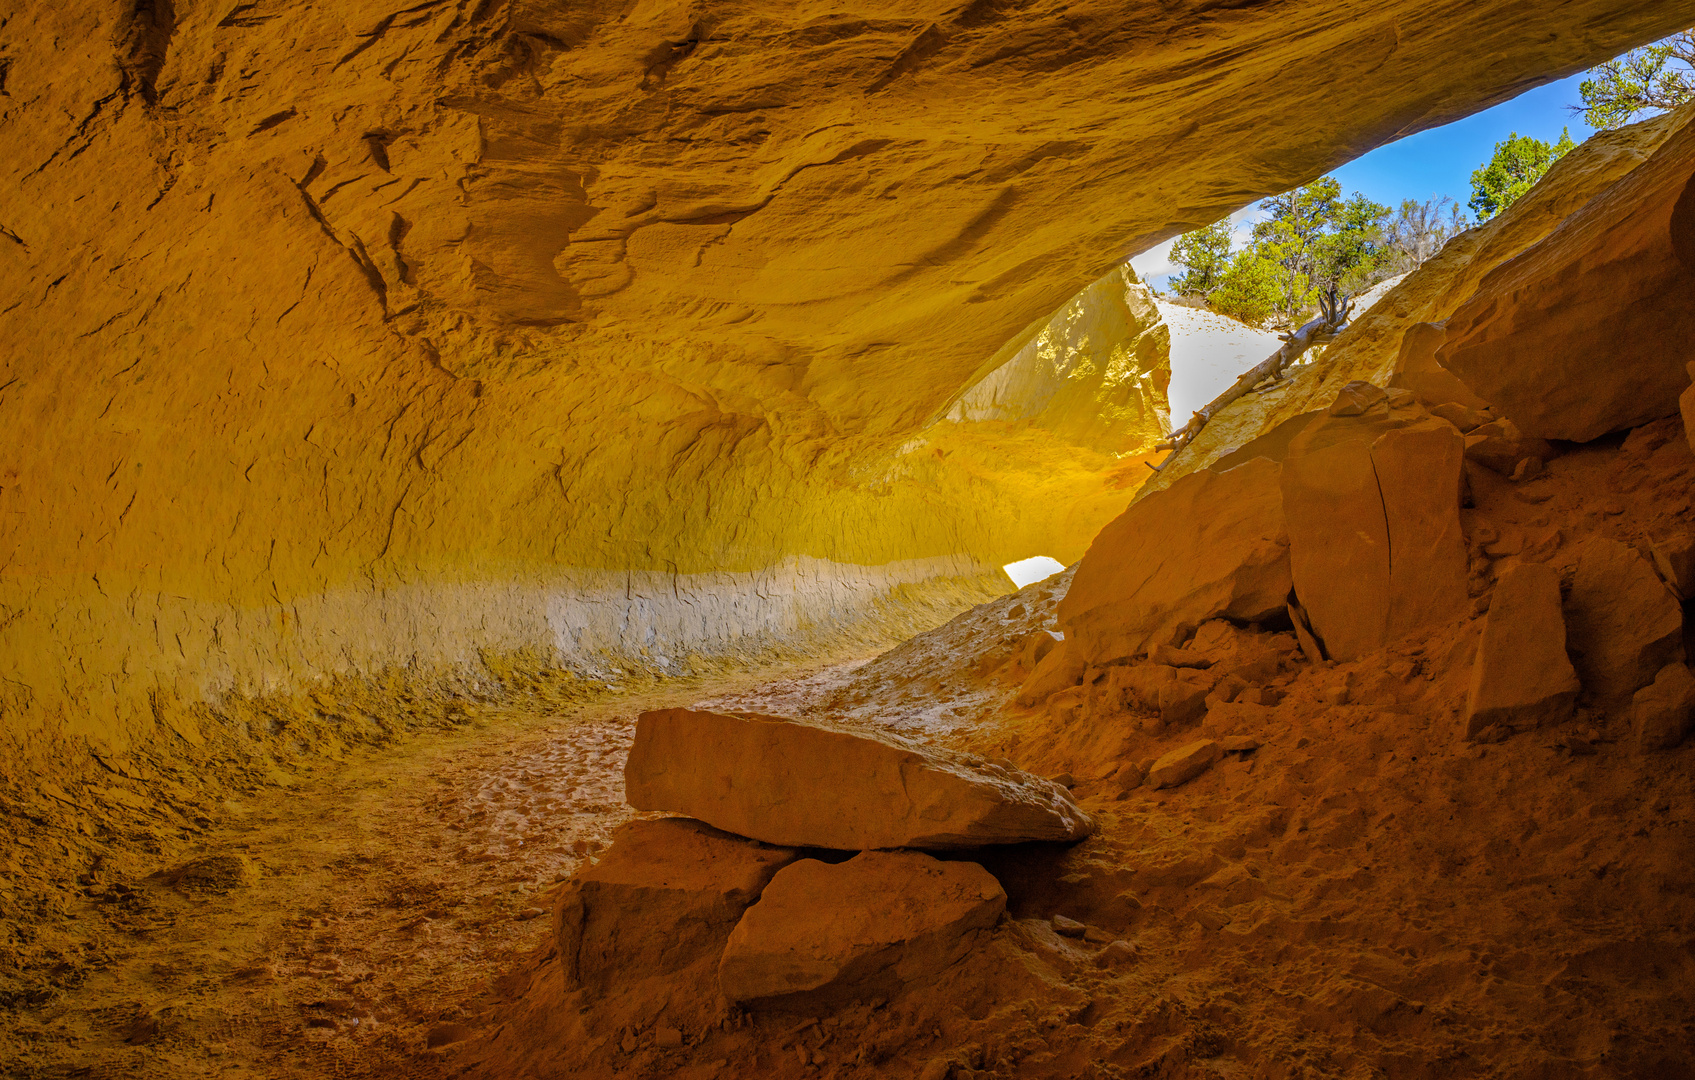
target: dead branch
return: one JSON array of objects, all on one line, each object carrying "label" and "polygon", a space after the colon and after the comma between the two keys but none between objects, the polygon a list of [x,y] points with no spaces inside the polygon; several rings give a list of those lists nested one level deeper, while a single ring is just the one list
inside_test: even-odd
[{"label": "dead branch", "polygon": [[1230,388],[1192,416],[1191,420],[1181,429],[1172,433],[1169,439],[1157,445],[1156,450],[1172,450],[1159,465],[1148,464],[1157,472],[1162,471],[1186,448],[1213,417],[1263,383],[1277,383],[1287,368],[1309,349],[1329,342],[1346,327],[1351,308],[1350,298],[1345,295],[1339,296],[1332,287],[1319,301],[1320,314],[1293,333],[1278,335],[1285,343],[1269,358],[1243,374]]}]

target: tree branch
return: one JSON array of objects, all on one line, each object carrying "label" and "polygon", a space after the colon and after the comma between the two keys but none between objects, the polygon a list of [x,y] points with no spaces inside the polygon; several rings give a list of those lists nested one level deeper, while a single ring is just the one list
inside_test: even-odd
[{"label": "tree branch", "polygon": [[1172,451],[1159,465],[1148,464],[1154,471],[1161,472],[1187,447],[1214,416],[1261,384],[1276,379],[1308,349],[1329,342],[1346,327],[1352,301],[1345,295],[1339,296],[1333,286],[1320,300],[1320,314],[1291,334],[1280,335],[1285,342],[1277,352],[1245,373],[1229,388],[1193,416],[1185,427],[1173,433],[1167,441],[1157,445],[1156,450],[1168,449]]}]

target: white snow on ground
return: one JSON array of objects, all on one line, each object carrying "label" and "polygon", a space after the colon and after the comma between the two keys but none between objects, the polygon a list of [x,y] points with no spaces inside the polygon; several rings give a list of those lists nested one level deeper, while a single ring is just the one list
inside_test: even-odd
[{"label": "white snow on ground", "polygon": [[1172,425],[1179,428],[1189,421],[1190,416],[1228,388],[1245,371],[1269,357],[1282,344],[1274,332],[1257,330],[1220,314],[1186,307],[1156,298],[1156,304],[1171,333],[1171,378],[1169,389]]},{"label": "white snow on ground", "polygon": [[[1229,388],[1241,374],[1269,357],[1282,344],[1274,331],[1260,331],[1235,320],[1213,312],[1186,307],[1156,297],[1158,308],[1171,333],[1171,353],[1170,414],[1174,428],[1183,426],[1194,413]],[[1352,318],[1358,319],[1402,279],[1400,275],[1378,284],[1354,302]]]}]

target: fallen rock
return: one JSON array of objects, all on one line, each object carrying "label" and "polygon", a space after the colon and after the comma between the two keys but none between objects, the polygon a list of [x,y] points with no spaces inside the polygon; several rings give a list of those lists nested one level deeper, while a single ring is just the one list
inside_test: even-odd
[{"label": "fallen rock", "polygon": [[1620,703],[1651,682],[1666,664],[1684,659],[1681,606],[1647,560],[1629,546],[1607,538],[1592,537],[1579,548],[1576,572],[1565,610],[1571,648],[1583,688],[1605,703]]},{"label": "fallen rock", "polygon": [[1202,774],[1221,757],[1224,751],[1218,742],[1211,740],[1200,740],[1172,751],[1157,759],[1148,770],[1146,782],[1151,788],[1158,789],[1178,786]]},{"label": "fallen rock", "polygon": [[1141,500],[1101,531],[1078,567],[1072,586],[1059,608],[1059,619],[1080,659],[1096,664],[1142,654],[1158,644],[1178,644],[1205,621],[1222,616],[1252,622],[1282,611],[1290,586],[1287,537],[1279,488],[1280,466],[1265,459],[1256,459],[1223,473],[1200,470]]},{"label": "fallen rock", "polygon": [[1468,433],[1490,422],[1492,418],[1487,413],[1457,402],[1447,402],[1430,408],[1432,414],[1450,422],[1463,434]]},{"label": "fallen rock", "polygon": [[1331,416],[1342,417],[1360,416],[1379,406],[1388,408],[1388,395],[1383,389],[1367,381],[1355,380],[1342,387],[1328,411]]},{"label": "fallen rock", "polygon": [[1561,607],[1559,575],[1543,564],[1517,563],[1509,565],[1497,580],[1474,666],[1465,715],[1467,737],[1475,736],[1496,724],[1508,730],[1522,730],[1563,720],[1571,716],[1580,686],[1566,649],[1566,629]]},{"label": "fallen rock", "polygon": [[1539,464],[1554,457],[1557,451],[1544,439],[1526,437],[1509,420],[1495,420],[1478,427],[1465,437],[1465,458],[1503,476],[1512,477],[1529,461],[1536,460]]},{"label": "fallen rock", "polygon": [[1466,588],[1468,566],[1459,515],[1463,437],[1449,424],[1414,408],[1356,417],[1326,417],[1309,425],[1292,443],[1280,477],[1289,532],[1292,580],[1311,629],[1327,657],[1346,663],[1422,627],[1462,618],[1470,603]]},{"label": "fallen rock", "polygon": [[568,990],[583,987],[599,992],[625,979],[674,972],[719,951],[738,921],[779,869],[794,861],[796,852],[732,836],[695,820],[665,819],[631,822],[619,828],[598,864],[587,867],[566,884],[554,906],[554,938]]},{"label": "fallen rock", "polygon": [[1095,962],[1098,967],[1120,967],[1136,963],[1139,959],[1139,955],[1134,945],[1127,941],[1119,939],[1106,944],[1096,955]]},{"label": "fallen rock", "polygon": [[626,798],[637,809],[684,813],[731,832],[774,844],[854,850],[881,848],[954,848],[1031,841],[1073,841],[1089,835],[1094,825],[1065,789],[1041,777],[944,750],[764,716],[673,709],[642,713],[625,768]]},{"label": "fallen rock", "polygon": [[1652,684],[1636,692],[1633,699],[1633,724],[1637,748],[1644,752],[1673,748],[1681,743],[1690,732],[1695,708],[1695,673],[1682,663],[1673,663],[1662,668]]},{"label": "fallen rock", "polygon": [[1436,353],[1446,340],[1446,320],[1439,322],[1414,323],[1403,335],[1394,373],[1389,383],[1390,387],[1407,389],[1434,412],[1436,407],[1448,403],[1479,411],[1489,408],[1487,403],[1456,376],[1437,364]]},{"label": "fallen rock", "polygon": [[804,859],[779,871],[756,904],[749,908],[731,935],[719,965],[719,986],[728,1000],[804,1008],[871,996],[892,997],[902,986],[942,970],[962,957],[975,944],[976,932],[992,927],[1006,907],[1006,894],[994,877],[975,862],[942,862],[919,852],[866,851],[839,865]]},{"label": "fallen rock", "polygon": [[1695,597],[1695,535],[1685,534],[1652,543],[1650,549],[1656,568],[1677,597],[1684,602]]},{"label": "fallen rock", "polygon": [[1086,664],[1066,642],[1059,642],[1046,652],[1021,687],[1018,696],[1018,703],[1026,705],[1036,705],[1059,691],[1077,685],[1086,671]]},{"label": "fallen rock", "polygon": [[206,856],[155,874],[154,879],[186,892],[223,893],[255,884],[259,878],[257,868],[244,856],[232,853]]},{"label": "fallen rock", "polygon": [[1219,676],[1192,669],[1177,669],[1172,677],[1161,686],[1159,700],[1160,719],[1167,725],[1184,725],[1200,719],[1207,710],[1206,700],[1219,680]]},{"label": "fallen rock", "polygon": [[1688,382],[1684,367],[1695,355],[1695,269],[1681,258],[1673,243],[1673,220],[1695,167],[1695,126],[1685,122],[1649,159],[1575,213],[1539,243],[1487,274],[1474,294],[1448,319],[1446,340],[1436,359],[1529,435],[1582,442],[1675,413]]},{"label": "fallen rock", "polygon": [[1087,924],[1069,918],[1065,916],[1056,914],[1052,917],[1051,922],[1056,932],[1064,937],[1079,938],[1084,937],[1088,929]]}]

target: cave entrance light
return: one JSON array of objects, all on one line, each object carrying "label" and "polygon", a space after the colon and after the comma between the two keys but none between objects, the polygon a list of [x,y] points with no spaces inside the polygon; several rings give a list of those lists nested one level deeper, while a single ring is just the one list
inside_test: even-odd
[{"label": "cave entrance light", "polygon": [[1029,585],[1043,580],[1064,570],[1064,565],[1054,558],[1043,556],[1037,556],[1007,564],[1002,569],[1020,590]]}]

